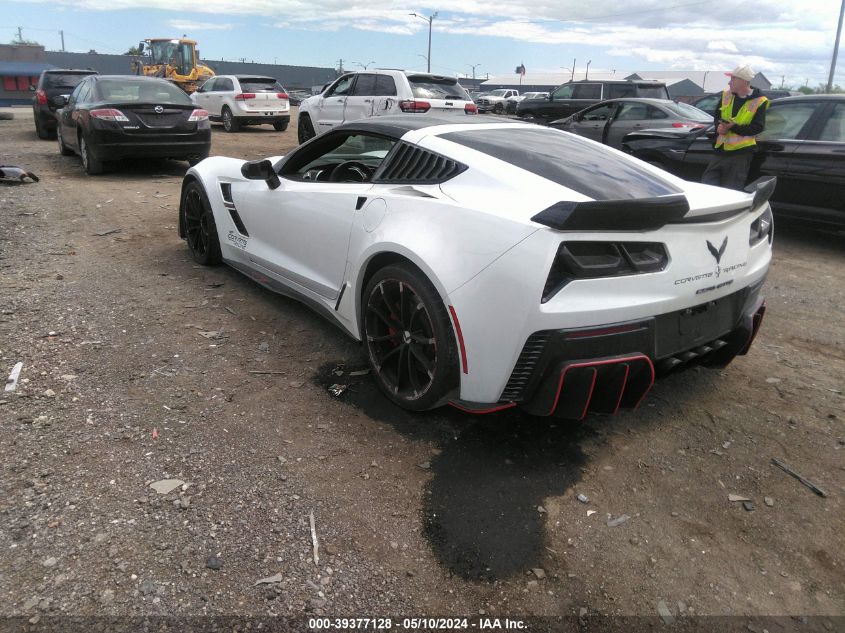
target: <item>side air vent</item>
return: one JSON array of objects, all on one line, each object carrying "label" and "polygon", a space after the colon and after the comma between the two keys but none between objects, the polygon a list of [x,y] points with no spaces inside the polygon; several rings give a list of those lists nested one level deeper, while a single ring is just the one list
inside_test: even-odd
[{"label": "side air vent", "polygon": [[500,402],[518,402],[523,398],[525,389],[545,348],[550,335],[550,331],[541,331],[533,334],[528,338],[516,363],[509,380],[501,395]]},{"label": "side air vent", "polygon": [[416,183],[421,184],[438,184],[446,181],[456,176],[466,170],[466,166],[436,153],[405,143],[400,143],[396,148],[388,161],[374,178],[374,182],[404,184]]},{"label": "side air vent", "polygon": [[231,183],[220,183],[221,193],[224,201],[224,205],[229,212],[232,219],[239,233],[240,233],[246,237],[250,237],[243,222],[238,213],[233,200],[231,189]]}]

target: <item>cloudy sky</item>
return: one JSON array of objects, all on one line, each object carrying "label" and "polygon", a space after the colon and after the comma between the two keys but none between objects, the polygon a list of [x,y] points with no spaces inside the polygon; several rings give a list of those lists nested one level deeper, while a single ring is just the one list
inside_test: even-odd
[{"label": "cloudy sky", "polygon": [[[408,14],[437,15],[433,21],[431,65],[433,73],[473,75],[503,74],[523,62],[528,72],[569,72],[575,59],[576,76],[582,74],[589,60],[592,71],[724,70],[746,61],[776,85],[811,86],[827,82],[840,8],[840,0],[746,0],[726,5],[717,1],[637,0],[600,5],[580,0],[463,0],[459,2],[423,4],[377,0],[23,0],[6,2],[0,16],[0,43],[12,42],[21,26],[24,39],[37,41],[53,51],[61,48],[59,31],[63,29],[66,51],[120,53],[147,37],[173,37],[185,34],[198,40],[205,58],[333,67],[358,68],[362,66],[425,69],[429,20]],[[845,87],[845,58],[837,66],[835,82]]]}]

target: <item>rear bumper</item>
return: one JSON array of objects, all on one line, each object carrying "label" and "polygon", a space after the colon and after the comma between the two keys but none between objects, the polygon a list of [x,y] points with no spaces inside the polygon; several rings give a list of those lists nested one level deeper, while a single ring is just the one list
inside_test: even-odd
[{"label": "rear bumper", "polygon": [[236,114],[234,118],[240,123],[249,125],[268,124],[279,122],[289,123],[290,119],[290,114],[285,114],[283,115],[271,113],[258,113],[244,114]]},{"label": "rear bumper", "polygon": [[765,306],[760,294],[763,280],[745,289],[699,306],[653,317],[599,328],[546,330],[533,333],[526,342],[498,404],[491,406],[457,401],[452,404],[464,410],[482,414],[518,405],[532,415],[582,419],[589,413],[615,413],[622,409],[635,409],[648,393],[656,379],[691,366],[724,367],[736,357],[747,352],[762,323]]},{"label": "rear bumper", "polygon": [[94,133],[90,139],[91,148],[98,160],[118,160],[126,158],[165,158],[184,159],[197,156],[206,156],[210,153],[211,141],[210,127],[199,129],[195,134],[150,135],[146,137],[140,134],[135,136],[123,133],[107,132]]}]

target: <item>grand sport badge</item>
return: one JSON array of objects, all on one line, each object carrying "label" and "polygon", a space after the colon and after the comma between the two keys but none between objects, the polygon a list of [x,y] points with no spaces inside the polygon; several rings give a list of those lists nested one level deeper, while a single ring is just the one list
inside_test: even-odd
[{"label": "grand sport badge", "polygon": [[[743,262],[723,267],[719,264],[726,251],[728,243],[728,238],[726,235],[718,250],[715,245],[706,239],[706,248],[716,261],[716,266],[715,270],[698,274],[675,280],[673,285],[681,285],[698,282],[704,280],[719,279],[723,273],[730,273],[747,265],[747,260]],[[716,290],[734,283],[732,278],[713,285],[697,289],[695,294],[702,294]]]}]

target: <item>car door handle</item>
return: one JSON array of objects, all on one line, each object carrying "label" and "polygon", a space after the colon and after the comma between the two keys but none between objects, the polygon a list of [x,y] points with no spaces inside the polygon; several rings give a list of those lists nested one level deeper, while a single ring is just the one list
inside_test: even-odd
[{"label": "car door handle", "polygon": [[374,100],[370,99],[365,99],[364,102],[366,103],[370,103]]}]

